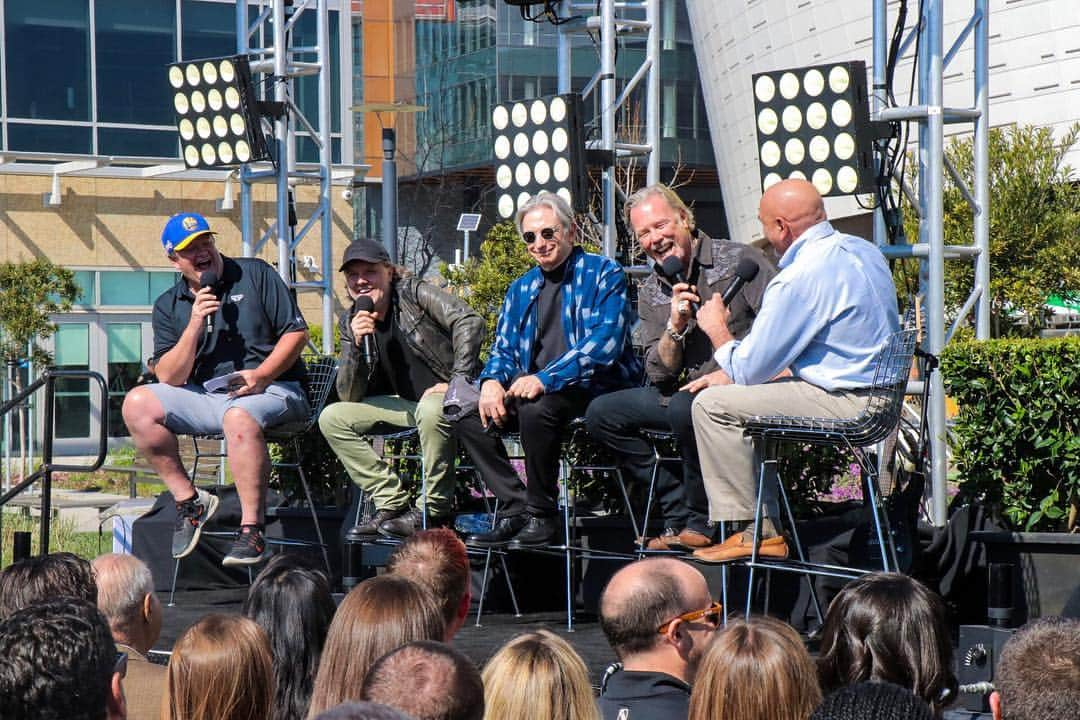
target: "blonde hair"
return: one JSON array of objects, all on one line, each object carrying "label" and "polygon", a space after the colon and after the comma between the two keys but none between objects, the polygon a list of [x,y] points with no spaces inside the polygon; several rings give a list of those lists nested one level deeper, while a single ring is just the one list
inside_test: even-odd
[{"label": "blonde hair", "polygon": [[482,673],[485,695],[484,720],[502,720],[507,717],[516,720],[600,720],[600,714],[594,698],[586,667],[582,659],[566,641],[549,631],[541,630],[517,636],[506,644],[489,660]]},{"label": "blonde hair", "polygon": [[178,639],[168,664],[167,685],[162,704],[161,720],[263,720],[270,715],[274,687],[271,652],[266,634],[255,622],[242,616],[211,614],[204,617]]},{"label": "blonde hair", "polygon": [[674,190],[662,183],[656,183],[640,189],[636,191],[626,199],[623,208],[623,217],[627,230],[634,231],[630,218],[630,213],[635,207],[651,197],[656,196],[662,197],[676,213],[682,216],[691,232],[695,229],[696,225],[694,214]]},{"label": "blonde hair", "polygon": [[412,580],[396,575],[388,574],[365,580],[350,591],[339,606],[330,625],[312,692],[308,717],[312,717],[343,702],[360,699],[361,687],[366,674],[375,661],[390,651],[415,640],[442,640],[445,633],[445,624],[440,606],[429,592]]},{"label": "blonde hair", "polygon": [[690,703],[688,720],[706,720],[731,717],[743,720],[807,720],[822,698],[814,664],[796,632],[787,624],[768,617],[753,617],[749,621],[735,620],[719,631],[703,657],[696,673]]}]

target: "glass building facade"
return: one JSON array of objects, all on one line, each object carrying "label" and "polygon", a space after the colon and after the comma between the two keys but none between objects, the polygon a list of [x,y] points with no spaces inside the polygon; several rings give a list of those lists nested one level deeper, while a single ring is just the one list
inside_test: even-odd
[{"label": "glass building facade", "polygon": [[[179,158],[179,146],[164,67],[178,60],[231,55],[236,51],[236,2],[202,0],[3,0],[5,76],[0,81],[3,103],[1,150],[55,154],[66,153],[136,157]],[[312,125],[318,129],[316,78],[307,76],[296,81],[295,101]],[[340,87],[339,12],[330,10],[331,87]],[[305,12],[294,26],[293,47],[315,46],[315,12]],[[341,162],[341,93],[332,92],[332,126],[335,162]],[[298,131],[297,153],[301,161],[317,161],[317,149],[306,133]],[[265,44],[258,35],[251,40],[253,47]]]},{"label": "glass building facade", "polygon": [[[417,103],[428,108],[417,119],[417,166],[421,173],[483,165],[491,162],[489,109],[496,103],[551,94],[557,91],[556,51],[559,30],[549,22],[524,21],[517,8],[498,0],[459,0],[453,10],[425,17],[418,7],[415,29],[416,64],[415,73]],[[661,3],[661,164],[714,168],[714,162],[684,2],[673,0]],[[586,35],[575,38],[572,56],[572,88],[583,89],[598,65],[597,51]],[[644,37],[620,39],[616,71],[619,93],[644,59]],[[625,129],[624,141],[644,142],[644,119],[631,108],[642,107],[643,82],[619,126]],[[593,93],[586,104],[587,122],[598,131],[599,93]]]}]

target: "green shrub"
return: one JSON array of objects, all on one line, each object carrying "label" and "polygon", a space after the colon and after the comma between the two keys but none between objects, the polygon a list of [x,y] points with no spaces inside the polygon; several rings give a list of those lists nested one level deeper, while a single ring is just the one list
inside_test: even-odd
[{"label": "green shrub", "polygon": [[1004,340],[952,343],[943,353],[941,366],[947,390],[960,406],[955,428],[958,440],[954,455],[961,478],[960,490],[996,506],[1014,528],[1028,530],[1075,530],[1080,496],[1080,337],[1043,340]]}]

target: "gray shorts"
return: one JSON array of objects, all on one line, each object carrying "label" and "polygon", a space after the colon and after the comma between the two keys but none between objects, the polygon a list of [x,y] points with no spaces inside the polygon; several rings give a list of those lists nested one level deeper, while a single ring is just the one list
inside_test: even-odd
[{"label": "gray shorts", "polygon": [[188,384],[179,387],[161,383],[153,383],[147,386],[155,395],[165,411],[165,426],[178,435],[203,434],[221,434],[223,417],[227,410],[234,407],[245,410],[264,429],[278,425],[306,421],[310,412],[307,400],[300,383],[295,381],[271,383],[263,393],[232,398],[226,393],[208,393],[200,384]]}]

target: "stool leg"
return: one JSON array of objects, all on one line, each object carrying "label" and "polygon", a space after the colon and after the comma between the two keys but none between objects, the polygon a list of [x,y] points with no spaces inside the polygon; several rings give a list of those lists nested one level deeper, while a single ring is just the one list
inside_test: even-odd
[{"label": "stool leg", "polygon": [[322,531],[317,512],[306,476],[302,466],[299,461],[300,456],[299,451],[298,442],[294,441],[296,444],[296,455],[298,459],[296,468],[302,485],[314,525],[316,534],[329,578],[333,575],[331,568],[327,546]]},{"label": "stool leg", "polygon": [[[722,620],[725,627],[727,626],[729,605],[728,607],[728,566],[726,563],[721,565],[721,602],[723,606],[723,616]],[[719,523],[719,529],[721,540],[726,539],[726,522],[721,520]]]},{"label": "stool leg", "polygon": [[772,465],[771,477],[775,478],[776,448],[776,443],[763,438],[759,440],[755,440],[755,444],[759,446],[761,453],[761,463],[759,471],[759,480],[754,522],[754,529],[751,559],[749,567],[746,608],[746,617],[748,620],[751,614],[753,596],[755,567],[758,561],[758,551],[761,540],[761,526],[763,513],[764,493],[767,473],[766,468]]},{"label": "stool leg", "polygon": [[[785,516],[791,530],[791,535],[799,560],[807,564],[807,558],[800,540],[784,483],[778,479],[778,487],[780,496],[785,512]],[[804,575],[819,624],[824,622],[822,610],[812,574],[807,572]]]},{"label": "stool leg", "polygon": [[639,554],[639,558],[643,556],[645,549],[645,536],[648,531],[650,517],[661,460],[661,456],[654,442],[653,446],[654,462],[649,485],[644,514],[638,546]]},{"label": "stool leg", "polygon": [[174,599],[180,563],[180,558],[176,558],[174,561],[174,569],[170,591],[169,601],[167,607],[175,607]]},{"label": "stool leg", "polygon": [[622,497],[623,501],[631,522],[635,539],[642,537],[642,531],[640,531],[637,521],[635,517],[631,501],[624,477],[620,469],[614,467],[614,472]]},{"label": "stool leg", "polygon": [[864,475],[864,486],[870,506],[882,559],[882,568],[886,572],[899,570],[892,538],[891,531],[888,527],[888,519],[884,509],[879,503],[876,488],[876,475],[861,448],[853,451],[858,459]]},{"label": "stool leg", "polygon": [[564,525],[566,602],[567,618],[567,632],[574,632],[574,623],[573,608],[574,600],[572,584],[573,570],[573,564],[571,540],[571,515],[570,508],[571,498],[569,473],[564,462],[563,466],[564,476],[562,485]]}]

